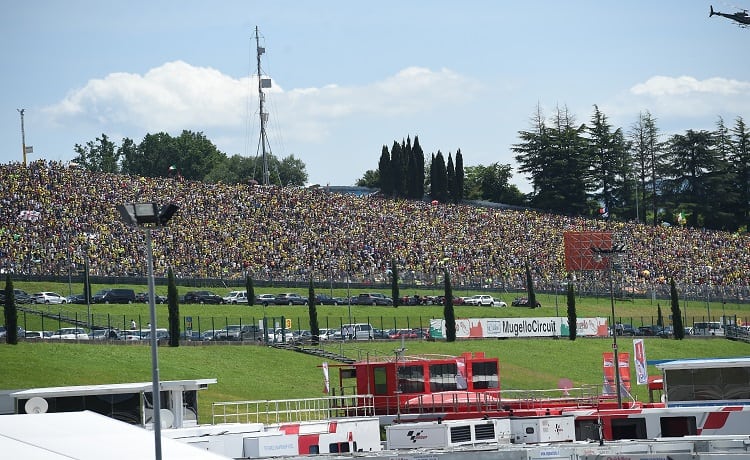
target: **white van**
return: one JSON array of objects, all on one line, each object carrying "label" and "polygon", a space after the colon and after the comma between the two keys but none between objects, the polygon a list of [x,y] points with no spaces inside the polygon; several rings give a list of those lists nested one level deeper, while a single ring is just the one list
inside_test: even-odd
[{"label": "white van", "polygon": [[231,304],[248,303],[247,296],[247,291],[231,291],[227,296],[223,297],[224,303]]},{"label": "white van", "polygon": [[335,340],[373,340],[374,330],[371,324],[367,323],[354,323],[352,324],[343,324],[337,329],[332,338]]},{"label": "white van", "polygon": [[717,321],[702,321],[698,322],[694,322],[693,327],[693,335],[714,336],[723,336],[724,332],[722,323]]}]

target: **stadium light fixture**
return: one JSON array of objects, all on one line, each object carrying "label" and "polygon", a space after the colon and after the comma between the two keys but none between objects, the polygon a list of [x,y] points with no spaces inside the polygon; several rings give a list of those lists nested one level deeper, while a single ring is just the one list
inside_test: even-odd
[{"label": "stadium light fixture", "polygon": [[591,247],[591,251],[596,254],[597,259],[601,260],[606,257],[608,261],[607,267],[611,305],[612,325],[612,333],[613,341],[612,345],[613,351],[613,364],[615,372],[615,389],[617,397],[617,402],[618,408],[622,408],[622,402],[621,385],[619,365],[619,358],[617,342],[617,335],[615,309],[613,278],[612,274],[614,265],[613,262],[613,257],[617,254],[625,252],[625,245],[619,244],[617,245],[613,244],[610,248],[596,247]]},{"label": "stadium light fixture", "polygon": [[158,343],[156,334],[155,289],[153,259],[153,253],[151,231],[154,226],[159,227],[165,226],[178,210],[178,206],[172,203],[168,204],[161,208],[155,203],[149,202],[145,203],[127,203],[116,206],[124,222],[128,225],[143,228],[145,233],[146,239],[148,278],[150,318],[150,343],[152,363],[152,407],[153,411],[152,420],[154,435],[155,460],[162,460],[161,437],[161,409],[159,375],[158,358]]}]

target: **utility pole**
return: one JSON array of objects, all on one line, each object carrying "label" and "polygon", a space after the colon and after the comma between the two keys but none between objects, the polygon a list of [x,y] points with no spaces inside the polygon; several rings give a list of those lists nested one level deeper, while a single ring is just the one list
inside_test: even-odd
[{"label": "utility pole", "polygon": [[265,53],[265,48],[260,46],[259,41],[259,32],[256,25],[255,33],[257,56],[257,70],[258,82],[259,102],[261,146],[263,167],[262,174],[263,174],[262,185],[270,185],[270,178],[267,155],[267,138],[265,125],[268,119],[268,114],[264,110],[265,95],[262,88],[271,88],[271,78],[262,78],[261,73],[261,55]]},{"label": "utility pole", "polygon": [[26,153],[27,155],[27,150],[25,142],[24,116],[25,109],[17,109],[20,115],[21,125],[22,143],[22,147],[23,163],[25,167],[27,164],[27,160]]}]

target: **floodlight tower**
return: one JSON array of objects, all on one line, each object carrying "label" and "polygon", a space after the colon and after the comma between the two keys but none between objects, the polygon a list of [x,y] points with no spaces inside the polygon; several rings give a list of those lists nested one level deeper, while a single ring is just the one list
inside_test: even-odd
[{"label": "floodlight tower", "polygon": [[151,233],[152,228],[164,227],[177,211],[179,206],[170,203],[160,209],[156,203],[151,202],[147,203],[127,203],[116,206],[125,224],[144,229],[146,240],[150,318],[150,341],[152,364],[152,389],[153,413],[152,420],[155,440],[155,460],[162,460],[161,441],[161,409],[159,376],[156,328],[155,295],[152,240]]}]

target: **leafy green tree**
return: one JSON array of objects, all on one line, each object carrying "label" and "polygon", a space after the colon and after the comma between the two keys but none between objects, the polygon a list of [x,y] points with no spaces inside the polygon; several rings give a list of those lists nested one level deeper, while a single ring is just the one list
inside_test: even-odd
[{"label": "leafy green tree", "polygon": [[529,308],[536,308],[536,300],[535,291],[533,283],[533,280],[530,267],[528,261],[526,261],[525,264],[526,280],[526,284],[528,304]]},{"label": "leafy green tree", "polygon": [[14,289],[12,280],[10,274],[6,273],[5,287],[4,322],[6,329],[6,344],[15,345],[18,343],[18,329],[17,314]]},{"label": "leafy green tree", "polygon": [[320,332],[317,313],[316,302],[317,301],[315,293],[313,281],[312,276],[309,281],[308,304],[309,323],[312,337],[312,341],[313,345],[318,345]]},{"label": "leafy green tree", "polygon": [[750,132],[742,117],[738,117],[731,131],[732,140],[729,161],[735,173],[736,177],[735,183],[737,188],[737,207],[736,214],[737,228],[742,228],[747,232],[750,227]]},{"label": "leafy green tree", "polygon": [[361,178],[356,181],[356,185],[361,187],[378,188],[380,185],[380,177],[379,170],[367,170]]},{"label": "leafy green tree", "polygon": [[572,342],[576,339],[577,335],[577,319],[576,304],[574,287],[573,283],[569,281],[567,287],[567,310],[569,333],[569,338]]},{"label": "leafy green tree", "polygon": [[253,278],[248,274],[245,279],[246,290],[246,294],[249,306],[255,306],[255,296]]},{"label": "leafy green tree", "polygon": [[465,185],[467,198],[473,200],[484,200],[499,203],[517,205],[521,205],[525,204],[525,198],[516,185],[510,184],[512,167],[509,165],[503,165],[498,163],[494,163],[488,166],[481,165],[468,167],[466,169]]},{"label": "leafy green tree", "polygon": [[585,125],[576,126],[574,116],[568,112],[567,108],[562,109],[558,108],[551,128],[546,125],[540,108],[532,119],[532,130],[519,132],[522,142],[513,146],[520,172],[529,174],[533,187],[530,199],[532,206],[557,212],[580,215],[584,214],[588,206],[586,177],[590,166],[590,158],[586,140],[583,136]]},{"label": "leafy green tree", "polygon": [[[651,203],[652,224],[657,227],[658,223],[659,192],[658,187],[663,160],[662,160],[664,144],[660,139],[661,134],[656,124],[656,119],[647,111],[639,114],[639,118],[630,129],[629,137],[635,177],[637,177],[639,186],[636,190],[636,200],[646,209],[647,203]],[[640,214],[637,208],[636,213],[639,217],[646,221],[646,213]],[[642,197],[639,201],[639,193],[642,193]]]},{"label": "leafy green tree", "polygon": [[179,301],[178,291],[172,268],[168,268],[168,311],[169,337],[169,347],[178,347],[179,345],[180,332]]},{"label": "leafy green tree", "polygon": [[294,155],[290,155],[282,159],[278,167],[278,173],[282,185],[287,186],[304,186],[308,179],[308,177],[305,164],[299,159],[295,158]]},{"label": "leafy green tree", "polygon": [[95,141],[89,141],[83,146],[75,143],[74,152],[78,155],[72,160],[81,167],[94,172],[117,173],[120,171],[119,165],[120,153],[114,143],[110,140],[106,134],[102,134],[101,137],[97,137]]},{"label": "leafy green tree", "polygon": [[449,270],[445,267],[444,274],[444,294],[445,298],[444,305],[444,316],[446,332],[446,342],[455,342],[456,338],[456,330],[455,315],[453,303],[453,298],[450,274]]},{"label": "leafy green tree", "polygon": [[684,328],[682,320],[681,311],[679,305],[679,300],[677,291],[675,283],[673,277],[670,280],[670,286],[671,308],[672,320],[674,331],[674,335],[675,339],[680,340],[684,339]]},{"label": "leafy green tree", "polygon": [[399,273],[395,258],[391,258],[391,292],[393,303],[394,308],[398,308],[400,300],[399,287]]},{"label": "leafy green tree", "polygon": [[629,192],[630,161],[628,153],[628,146],[620,129],[613,130],[606,117],[595,104],[595,111],[588,129],[591,158],[591,172],[590,187],[594,193],[593,197],[607,209],[611,216],[619,215],[625,217],[631,217],[627,210],[630,199]]},{"label": "leafy green tree", "polygon": [[710,186],[712,176],[716,171],[718,164],[713,148],[712,134],[707,131],[698,131],[688,130],[685,135],[674,135],[670,140],[665,158],[669,166],[665,180],[666,194],[672,205],[686,211],[687,225],[693,227],[706,226],[706,215],[712,212],[711,207],[715,206],[715,199]]}]

